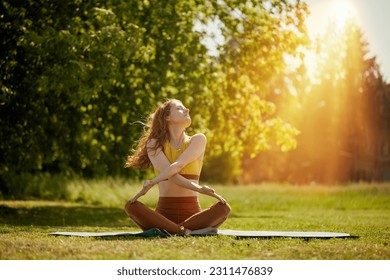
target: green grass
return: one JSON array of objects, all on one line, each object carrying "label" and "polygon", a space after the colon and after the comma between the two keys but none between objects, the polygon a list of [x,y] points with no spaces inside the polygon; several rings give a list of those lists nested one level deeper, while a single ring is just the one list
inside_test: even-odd
[{"label": "green grass", "polygon": [[[122,209],[125,202],[137,192],[140,184],[128,183],[120,179],[107,179],[105,180],[75,181],[66,186],[68,202],[60,201],[0,201],[0,259],[240,259],[350,259],[355,260],[378,259],[390,259],[390,184],[355,184],[340,186],[296,186],[286,185],[228,186],[224,187],[216,186],[217,191],[228,200],[233,210],[229,218],[221,228],[227,229],[289,231],[325,231],[346,232],[359,237],[352,239],[304,239],[284,238],[262,239],[240,239],[224,236],[200,237],[143,238],[131,237],[90,238],[70,237],[54,237],[47,234],[53,231],[138,231],[137,227],[128,219]],[[156,190],[140,200],[153,207],[158,199]],[[211,197],[201,196],[202,207],[206,207],[215,201]]]}]

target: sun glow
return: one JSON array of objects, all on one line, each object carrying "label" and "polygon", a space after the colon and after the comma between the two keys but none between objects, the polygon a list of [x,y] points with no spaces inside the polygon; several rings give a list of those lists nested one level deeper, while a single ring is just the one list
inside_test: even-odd
[{"label": "sun glow", "polygon": [[330,5],[330,19],[331,23],[333,23],[337,29],[342,29],[347,21],[347,20],[352,19],[353,21],[356,17],[356,11],[354,6],[350,1],[344,0],[334,0]]},{"label": "sun glow", "polygon": [[311,12],[307,20],[307,24],[308,30],[311,36],[315,36],[323,34],[328,27],[331,26],[335,29],[335,31],[342,29],[347,21],[350,20],[359,21],[358,11],[354,4],[351,0],[328,0],[324,1],[313,1]]},{"label": "sun glow", "polygon": [[[313,1],[310,14],[307,20],[307,25],[309,36],[315,40],[315,38],[322,38],[325,34],[325,33],[330,31],[336,37],[345,27],[348,21],[352,21],[359,24],[359,18],[358,11],[352,0],[324,0],[322,1]],[[315,47],[309,48],[305,51],[305,64],[311,80],[315,82],[314,72],[316,72],[318,55],[316,52]],[[327,46],[331,48],[336,46]]]}]

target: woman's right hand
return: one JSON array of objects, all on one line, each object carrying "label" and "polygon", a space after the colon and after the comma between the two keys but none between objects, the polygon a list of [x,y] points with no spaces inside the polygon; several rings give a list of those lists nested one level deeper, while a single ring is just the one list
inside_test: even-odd
[{"label": "woman's right hand", "polygon": [[138,200],[138,198],[146,194],[154,185],[155,184],[151,181],[153,180],[148,180],[144,182],[143,187],[140,192],[135,195],[130,201],[131,204]]}]

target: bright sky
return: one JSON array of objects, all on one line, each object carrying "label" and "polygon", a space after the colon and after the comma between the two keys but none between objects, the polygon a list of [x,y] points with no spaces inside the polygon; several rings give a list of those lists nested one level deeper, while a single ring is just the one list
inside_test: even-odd
[{"label": "bright sky", "polygon": [[311,13],[308,18],[308,28],[310,34],[321,34],[331,21],[337,26],[341,26],[347,17],[354,17],[364,33],[365,38],[369,45],[370,55],[377,57],[377,62],[380,66],[381,72],[387,81],[390,82],[390,0],[305,0],[309,7]]}]

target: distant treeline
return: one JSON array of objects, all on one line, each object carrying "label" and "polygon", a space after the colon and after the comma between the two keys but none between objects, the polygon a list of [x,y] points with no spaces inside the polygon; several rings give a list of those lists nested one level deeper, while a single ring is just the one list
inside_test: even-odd
[{"label": "distant treeline", "polygon": [[390,181],[390,85],[382,75],[375,57],[369,56],[369,44],[365,40],[359,27],[352,21],[347,21],[342,30],[335,30],[331,24],[324,36],[316,39],[309,51],[313,53],[316,61],[310,61],[315,67],[313,71],[298,70],[291,79],[292,84],[290,93],[285,92],[271,96],[278,109],[277,114],[294,125],[300,132],[297,148],[289,153],[281,153],[277,151],[264,151],[253,160],[247,159],[243,161],[245,173],[244,178],[245,182],[272,181],[284,181],[292,183],[331,183],[357,181]]}]

